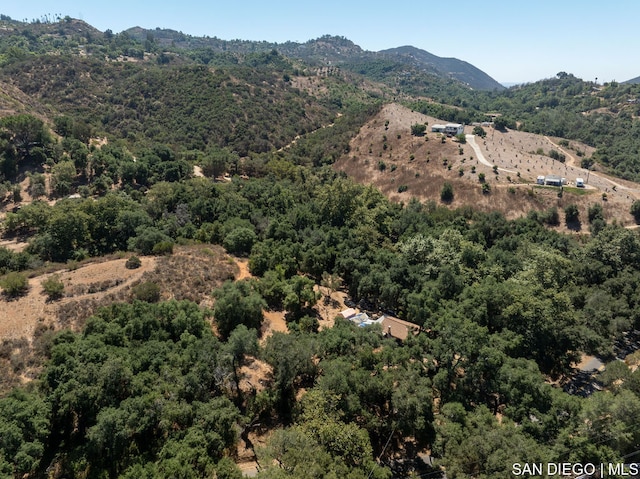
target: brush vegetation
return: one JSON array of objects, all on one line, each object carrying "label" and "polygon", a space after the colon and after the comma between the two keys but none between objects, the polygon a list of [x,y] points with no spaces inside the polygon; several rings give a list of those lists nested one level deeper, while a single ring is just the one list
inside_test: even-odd
[{"label": "brush vegetation", "polygon": [[[259,478],[316,477],[382,478],[438,475],[445,468],[447,477],[512,477],[512,463],[567,462],[619,462],[636,452],[640,438],[640,375],[633,333],[640,328],[640,239],[634,231],[606,222],[601,201],[589,207],[590,234],[560,234],[558,208],[536,209],[516,220],[455,203],[462,192],[447,182],[433,201],[392,202],[373,186],[358,184],[331,166],[352,149],[351,141],[391,98],[401,96],[409,107],[445,121],[483,121],[488,111],[502,114],[496,126],[576,139],[597,148],[589,161],[624,178],[639,179],[637,106],[626,99],[640,96],[639,86],[613,83],[596,87],[569,74],[508,90],[477,91],[414,66],[398,81],[402,56],[368,57],[344,38],[324,37],[306,44],[307,58],[293,45],[198,39],[168,31],[100,32],[77,19],[48,17],[27,23],[0,17],[0,169],[3,239],[28,241],[22,253],[0,247],[3,301],[18,301],[30,286],[27,277],[46,265],[75,265],[111,254],[157,255],[158,266],[131,288],[98,301],[73,302],[56,275],[40,283],[48,296],[60,302],[58,323],[39,326],[33,338],[1,341],[0,363],[3,379],[0,403],[0,476],[5,477],[212,477],[239,478],[238,445],[242,441],[260,461]],[[420,333],[401,342],[385,336],[378,326],[360,328],[338,317],[332,327],[318,327],[318,288],[328,288],[328,280],[371,315],[389,314],[418,325]],[[610,362],[604,373],[581,385],[574,368],[584,352]],[[268,309],[285,310],[289,333],[264,333],[263,318]],[[236,282],[227,253],[246,256],[252,278]],[[332,68],[318,62],[318,54],[343,46],[345,62]],[[42,373],[21,385],[15,375],[37,362]],[[393,175],[401,171],[380,153],[378,174]],[[253,383],[244,376],[260,363],[266,373]],[[573,208],[564,212],[572,226],[584,219]],[[424,142],[424,124],[405,140]],[[429,467],[417,455],[428,449],[435,462]],[[400,182],[393,188],[409,196],[414,188]],[[31,175],[31,193],[17,186]]]}]

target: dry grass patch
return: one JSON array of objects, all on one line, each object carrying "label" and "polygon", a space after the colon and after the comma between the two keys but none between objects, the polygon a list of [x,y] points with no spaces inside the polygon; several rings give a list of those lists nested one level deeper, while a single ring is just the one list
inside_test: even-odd
[{"label": "dry grass patch", "polygon": [[164,256],[157,259],[157,267],[152,271],[147,272],[141,277],[142,282],[147,281],[155,283],[160,287],[162,300],[174,299],[179,300],[189,300],[204,306],[212,306],[211,292],[227,280],[231,280],[236,277],[237,267],[233,259],[228,256],[221,247],[209,245],[178,246],[173,255]]}]

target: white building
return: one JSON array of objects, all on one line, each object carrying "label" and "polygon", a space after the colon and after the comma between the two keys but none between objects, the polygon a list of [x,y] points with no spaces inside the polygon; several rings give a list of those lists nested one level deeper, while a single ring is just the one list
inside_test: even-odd
[{"label": "white building", "polygon": [[464,133],[464,127],[462,124],[454,123],[449,123],[445,125],[439,124],[432,124],[431,131],[435,133],[443,133],[450,136],[455,136]]},{"label": "white building", "polygon": [[455,136],[463,133],[464,132],[464,128],[462,124],[454,123],[449,123],[445,125],[445,131],[444,129],[445,134]]},{"label": "white building", "polygon": [[557,175],[547,175],[545,178],[545,185],[554,186],[563,186],[563,178]]}]

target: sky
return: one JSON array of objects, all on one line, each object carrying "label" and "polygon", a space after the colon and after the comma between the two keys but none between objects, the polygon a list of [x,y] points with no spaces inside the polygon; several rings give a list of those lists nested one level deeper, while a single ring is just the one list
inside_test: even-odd
[{"label": "sky", "polygon": [[304,42],[326,34],[344,36],[365,50],[375,51],[407,45],[411,45],[441,57],[454,57],[472,64],[501,83],[524,83],[552,77],[563,71],[588,81],[624,81],[640,76],[640,3],[636,0],[620,0],[612,3],[589,0],[476,0],[405,2],[371,0],[271,1],[241,0],[237,1],[187,0],[168,2],[161,0],[111,0],[107,2],[81,0],[1,0],[0,12],[16,20],[29,20],[59,14],[81,19],[102,31],[109,29],[116,33],[135,26],[147,28],[170,28],[190,35],[217,37],[224,40],[241,39],[282,43],[288,41]]}]

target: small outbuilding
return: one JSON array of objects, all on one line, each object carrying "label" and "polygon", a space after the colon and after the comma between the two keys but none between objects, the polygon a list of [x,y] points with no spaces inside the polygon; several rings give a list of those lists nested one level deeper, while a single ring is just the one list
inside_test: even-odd
[{"label": "small outbuilding", "polygon": [[556,186],[558,187],[563,186],[563,178],[557,175],[548,175],[546,176],[545,177],[545,185],[552,186]]},{"label": "small outbuilding", "polygon": [[345,319],[349,319],[356,315],[359,312],[353,308],[349,308],[340,312],[340,315]]}]

